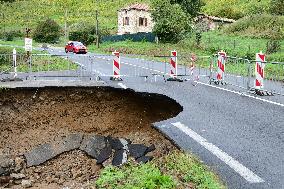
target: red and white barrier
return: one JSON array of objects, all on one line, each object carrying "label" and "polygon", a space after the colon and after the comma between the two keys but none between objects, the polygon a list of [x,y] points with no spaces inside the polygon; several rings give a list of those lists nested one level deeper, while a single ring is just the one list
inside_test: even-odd
[{"label": "red and white barrier", "polygon": [[217,76],[217,80],[220,81],[224,80],[225,67],[226,57],[226,53],[224,51],[220,51],[219,53],[218,51],[218,60],[217,64],[218,68]]},{"label": "red and white barrier", "polygon": [[18,77],[17,76],[17,53],[15,47],[13,50],[13,60],[14,74],[14,78]]},{"label": "red and white barrier", "polygon": [[177,52],[175,51],[171,51],[170,63],[171,67],[170,73],[170,77],[175,78],[177,77]]},{"label": "red and white barrier", "polygon": [[121,67],[120,64],[121,66],[120,61],[120,53],[116,51],[112,53],[115,57],[114,56],[113,63],[113,79],[119,79],[120,77],[120,69]]},{"label": "red and white barrier", "polygon": [[198,57],[194,54],[192,54],[190,60],[191,60],[190,71],[190,75],[193,75],[194,74],[195,64],[194,63],[196,62],[197,58]]},{"label": "red and white barrier", "polygon": [[265,57],[265,53],[264,55],[261,51],[260,53],[257,53],[256,56],[255,73],[256,77],[255,84],[255,89],[259,89],[257,90],[263,89],[264,85],[263,84],[264,77]]}]

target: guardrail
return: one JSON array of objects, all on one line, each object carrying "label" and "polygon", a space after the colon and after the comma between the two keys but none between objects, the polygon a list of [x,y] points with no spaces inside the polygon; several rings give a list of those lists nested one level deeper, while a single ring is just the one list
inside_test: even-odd
[{"label": "guardrail", "polygon": [[[173,58],[173,55],[156,56],[126,55],[120,54],[119,77],[127,77],[144,78],[145,80],[156,81],[162,80],[163,81],[195,81],[200,80],[211,84],[222,85],[232,85],[248,91],[254,91],[261,95],[270,94],[284,95],[284,62],[275,62],[252,60],[224,55],[224,60],[220,59],[220,55],[206,56],[198,56],[192,53],[186,54],[178,54],[177,52]],[[101,77],[114,77],[114,66],[115,55],[82,55],[66,54],[62,55],[40,54],[34,54],[29,57],[24,54],[17,54],[16,56],[12,54],[0,54],[0,78],[15,78],[15,71],[27,79],[45,77],[78,77],[98,80]],[[256,87],[257,71],[261,71],[263,79],[260,87]],[[260,66],[255,66],[257,61]],[[258,70],[260,68],[264,70]]]}]

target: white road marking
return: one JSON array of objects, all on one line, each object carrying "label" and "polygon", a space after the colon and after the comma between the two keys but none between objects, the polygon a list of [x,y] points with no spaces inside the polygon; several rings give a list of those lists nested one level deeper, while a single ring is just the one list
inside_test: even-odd
[{"label": "white road marking", "polygon": [[284,104],[283,104],[276,102],[268,100],[253,96],[239,92],[223,88],[216,86],[215,86],[201,82],[195,81],[196,83],[207,86],[218,89],[229,92],[243,96],[245,96],[249,98],[251,98],[265,102],[276,105],[283,107],[284,107]]},{"label": "white road marking", "polygon": [[119,86],[124,89],[128,89],[127,88],[123,83],[118,83]]},{"label": "white road marking", "polygon": [[122,164],[128,163],[127,162],[127,151],[124,151],[123,154]]},{"label": "white road marking", "polygon": [[209,151],[229,166],[240,175],[250,183],[258,183],[265,182],[264,180],[255,174],[232,157],[230,156],[226,153],[213,144],[208,142],[207,140],[183,124],[179,122],[175,123],[171,123],[173,125],[182,131],[187,135],[193,139],[208,150]]},{"label": "white road marking", "polygon": [[120,141],[123,146],[123,149],[127,151],[128,152],[129,152],[128,143],[125,139],[121,138],[119,138]]}]

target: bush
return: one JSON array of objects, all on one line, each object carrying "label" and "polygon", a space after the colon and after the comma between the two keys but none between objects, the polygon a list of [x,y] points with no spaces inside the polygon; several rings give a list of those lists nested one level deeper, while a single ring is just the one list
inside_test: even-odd
[{"label": "bush", "polygon": [[271,14],[280,15],[284,15],[284,1],[282,0],[271,0],[270,6],[270,10]]},{"label": "bush", "polygon": [[264,14],[260,15],[254,15],[245,17],[230,25],[224,29],[225,33],[234,34],[252,37],[258,38],[277,39],[282,39],[284,36],[284,30],[283,32],[284,24],[284,16],[276,16]]},{"label": "bush", "polygon": [[18,30],[14,30],[12,31],[8,31],[1,33],[0,34],[0,38],[1,38],[7,41],[13,41],[14,38],[23,37],[24,35],[24,33],[22,31]]},{"label": "bush", "polygon": [[33,35],[33,37],[37,42],[54,43],[58,41],[61,35],[61,28],[55,21],[51,19],[48,19],[44,21],[39,23]]},{"label": "bush", "polygon": [[271,0],[252,0],[248,1],[240,0],[204,0],[205,4],[206,5],[202,7],[202,12],[213,16],[229,18],[234,19],[239,19],[247,15],[258,14],[268,13],[269,11],[269,1]]},{"label": "bush", "polygon": [[281,45],[279,40],[270,40],[269,42],[268,40],[266,53],[269,54],[275,53],[279,51],[281,49]]},{"label": "bush", "polygon": [[188,31],[189,31],[190,27],[190,20],[179,4],[172,4],[171,5],[170,0],[158,0],[153,2],[153,6],[154,10],[152,12],[152,16],[155,23],[155,25],[153,31],[159,38],[162,42],[172,42],[176,43],[181,40]]},{"label": "bush", "polygon": [[[97,39],[96,30],[96,26],[93,24],[86,22],[80,22],[82,23],[75,24],[71,26],[72,30],[71,30],[69,35],[69,39],[75,41],[80,41],[87,45],[94,43]],[[101,38],[110,34],[109,30],[104,28],[100,28],[99,31],[100,38]]]}]

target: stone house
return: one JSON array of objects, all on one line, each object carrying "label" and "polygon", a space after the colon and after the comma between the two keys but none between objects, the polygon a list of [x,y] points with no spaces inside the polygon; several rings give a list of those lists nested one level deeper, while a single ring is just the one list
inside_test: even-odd
[{"label": "stone house", "polygon": [[138,3],[126,7],[119,10],[118,13],[118,35],[127,34],[132,34],[140,32],[152,32],[154,24],[152,20],[149,6],[145,4],[138,4]]},{"label": "stone house", "polygon": [[204,14],[200,13],[195,19],[195,21],[198,25],[202,25],[203,31],[213,30],[217,29],[222,26],[224,25],[231,24],[235,22],[237,22],[236,21],[232,19],[224,18],[219,17],[211,16]]}]

